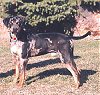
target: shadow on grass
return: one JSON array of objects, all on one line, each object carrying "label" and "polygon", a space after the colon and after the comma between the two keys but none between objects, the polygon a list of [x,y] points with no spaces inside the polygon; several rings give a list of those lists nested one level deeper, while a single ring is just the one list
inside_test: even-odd
[{"label": "shadow on grass", "polygon": [[[37,81],[37,80],[46,78],[47,77],[53,76],[58,74],[63,75],[70,75],[71,77],[71,73],[65,68],[55,68],[53,69],[52,69],[41,72],[35,76],[29,76],[27,80],[26,80],[28,85],[32,83],[33,82]],[[35,78],[35,79],[34,80],[34,78]]]},{"label": "shadow on grass", "polygon": [[[59,58],[55,58],[57,59],[52,59],[43,61],[36,63],[31,64],[27,64],[27,70],[29,70],[35,67],[37,68],[44,67],[51,64],[56,64],[61,61],[60,60]],[[10,70],[6,72],[0,73],[0,78],[6,78],[6,77],[14,75],[14,71],[15,72],[13,68],[12,70]]]},{"label": "shadow on grass", "polygon": [[[71,75],[71,73],[65,68],[55,68],[53,69],[52,69],[41,72],[38,74],[34,76],[29,76],[27,80],[26,80],[28,85],[32,83],[33,82],[37,81],[37,80],[46,78],[47,77],[53,76],[58,74],[63,75]],[[82,87],[83,83],[86,83],[87,80],[89,80],[88,77],[89,75],[93,75],[98,71],[90,70],[81,70],[80,80],[81,84]],[[58,60],[54,59],[53,60],[54,62],[53,63],[51,62],[52,60],[49,60],[49,63],[48,60],[46,60],[48,64],[43,64],[45,63],[44,60],[42,65],[42,62],[36,63],[31,65],[29,64],[28,70],[33,68],[34,67],[41,67],[45,66],[49,64],[53,64],[58,63],[56,62],[60,60],[56,59]],[[12,76],[14,73],[14,69],[11,70],[4,73],[0,73],[0,78],[5,78],[9,76]]]},{"label": "shadow on grass", "polygon": [[[41,72],[35,76],[31,76],[25,81],[27,81],[27,85],[31,84],[31,83],[36,81],[40,79],[43,79],[47,77],[53,76],[58,74],[63,75],[71,75],[72,76],[70,72],[65,68],[54,68],[56,69],[52,69]],[[83,83],[86,83],[87,79],[88,81],[88,76],[91,75],[95,74],[97,71],[91,70],[83,70],[81,71],[80,82],[82,87]]]},{"label": "shadow on grass", "polygon": [[12,76],[14,74],[15,70],[13,69],[11,70],[10,70],[4,73],[0,73],[0,78],[5,78],[9,76]]},{"label": "shadow on grass", "polygon": [[82,57],[80,56],[74,56],[74,59],[78,59]]},{"label": "shadow on grass", "polygon": [[27,64],[27,70],[29,70],[35,67],[37,68],[41,67],[45,67],[45,66],[53,64],[57,64],[57,63],[61,62],[59,58],[55,58],[57,59],[52,59],[46,60],[36,63],[31,64]]},{"label": "shadow on grass", "polygon": [[[39,79],[43,79],[43,78],[55,75],[59,74],[62,75],[71,75],[71,73],[65,68],[55,68],[53,69],[52,69],[41,72],[35,76],[31,76],[26,80],[28,81],[32,81],[27,83],[29,84]],[[27,66],[27,70],[29,70],[35,67],[38,68],[48,66],[46,65],[56,64],[60,62],[60,59],[58,58],[54,59],[53,59],[42,61],[37,63],[29,64]],[[88,76],[91,75],[95,74],[97,71],[91,70],[82,70],[81,73],[81,78],[80,81],[82,86],[84,82],[85,83],[88,79]],[[14,73],[14,69],[8,71],[7,72],[1,73],[0,74],[0,78],[5,78],[9,76],[12,76]],[[80,56],[74,56],[74,59],[80,58]],[[36,78],[35,80],[33,79]]]},{"label": "shadow on grass", "polygon": [[[35,67],[37,68],[42,67],[44,67],[48,65],[54,64],[61,63],[60,59],[58,58],[54,59],[45,60],[37,63],[30,64],[27,64],[27,70],[29,70]],[[80,56],[74,56],[74,59],[82,58]]]},{"label": "shadow on grass", "polygon": [[[35,67],[37,68],[44,67],[48,65],[60,63],[61,62],[59,58],[55,58],[57,59],[52,59],[46,60],[36,63],[31,64],[27,64],[27,70],[29,70]],[[0,73],[0,78],[5,78],[9,76],[12,76],[14,73],[14,69],[10,70],[6,72]],[[79,56],[75,56],[75,58],[79,58]]]},{"label": "shadow on grass", "polygon": [[89,75],[93,75],[98,71],[90,70],[81,70],[80,79],[81,86],[82,86],[84,82],[85,84],[88,79],[89,81],[88,77]]}]

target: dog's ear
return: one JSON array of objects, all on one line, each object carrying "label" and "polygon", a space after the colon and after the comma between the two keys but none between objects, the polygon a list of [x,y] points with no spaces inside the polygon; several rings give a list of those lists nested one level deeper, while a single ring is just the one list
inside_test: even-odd
[{"label": "dog's ear", "polygon": [[9,22],[11,18],[12,17],[6,17],[8,18],[4,18],[3,21],[4,24],[7,28],[9,26]]},{"label": "dog's ear", "polygon": [[23,23],[24,21],[25,23],[25,17],[20,15],[14,17],[17,19],[19,19],[19,22]]}]

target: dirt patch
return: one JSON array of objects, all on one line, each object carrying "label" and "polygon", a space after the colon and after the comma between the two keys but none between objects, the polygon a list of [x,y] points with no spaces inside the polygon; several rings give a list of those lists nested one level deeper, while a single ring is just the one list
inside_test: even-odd
[{"label": "dirt patch", "polygon": [[80,7],[79,11],[80,10],[81,15],[76,17],[77,23],[75,29],[74,27],[75,32],[74,30],[74,35],[80,35],[84,34],[88,31],[94,31],[92,32],[96,35],[91,36],[93,37],[91,38],[100,39],[100,14],[98,13],[87,12],[89,11],[87,10],[85,10]]},{"label": "dirt patch", "polygon": [[9,44],[9,35],[8,31],[6,27],[3,23],[3,19],[1,17],[0,20],[0,45],[5,45],[3,46],[7,45],[8,42]]}]

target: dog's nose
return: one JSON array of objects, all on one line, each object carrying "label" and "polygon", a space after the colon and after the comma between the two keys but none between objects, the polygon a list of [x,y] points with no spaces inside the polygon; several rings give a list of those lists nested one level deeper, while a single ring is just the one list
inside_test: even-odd
[{"label": "dog's nose", "polygon": [[17,28],[13,28],[13,32],[17,32]]}]

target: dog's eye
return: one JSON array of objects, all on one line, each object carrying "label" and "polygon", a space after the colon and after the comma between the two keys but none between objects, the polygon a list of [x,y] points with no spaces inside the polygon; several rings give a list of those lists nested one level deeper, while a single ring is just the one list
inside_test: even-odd
[{"label": "dog's eye", "polygon": [[11,20],[11,23],[13,23],[13,20]]},{"label": "dog's eye", "polygon": [[19,24],[19,22],[16,22],[16,24]]},{"label": "dog's eye", "polygon": [[8,26],[10,29],[12,24],[10,23],[9,23]]},{"label": "dog's eye", "polygon": [[12,19],[11,17],[10,22],[14,23],[12,22],[14,21],[13,18]]}]

